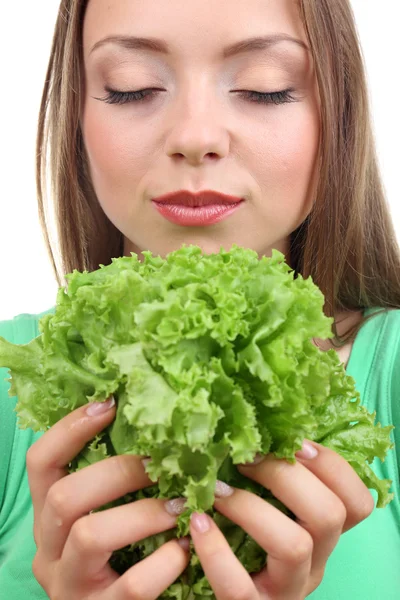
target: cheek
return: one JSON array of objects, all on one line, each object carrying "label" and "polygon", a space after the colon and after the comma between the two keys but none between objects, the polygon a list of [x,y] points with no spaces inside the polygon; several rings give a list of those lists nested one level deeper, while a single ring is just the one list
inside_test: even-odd
[{"label": "cheek", "polygon": [[283,217],[286,211],[302,213],[310,208],[312,203],[312,185],[319,145],[320,128],[318,114],[314,107],[297,104],[292,104],[285,116],[277,114],[276,119],[272,119],[268,128],[268,134],[258,137],[253,141],[252,148],[256,150],[255,154],[256,176],[264,198],[268,198],[268,204],[276,214],[282,213]]},{"label": "cheek", "polygon": [[99,109],[88,110],[82,122],[84,139],[88,155],[93,183],[100,202],[104,202],[111,198],[114,202],[124,194],[134,191],[136,182],[141,179],[141,173],[145,172],[152,154],[150,151],[146,152],[140,139],[136,139],[135,135],[127,127],[127,118],[105,117],[103,106]]}]

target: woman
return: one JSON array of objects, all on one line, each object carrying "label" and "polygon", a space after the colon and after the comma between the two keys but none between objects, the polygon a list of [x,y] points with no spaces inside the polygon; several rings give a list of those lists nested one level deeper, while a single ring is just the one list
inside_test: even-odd
[{"label": "woman", "polygon": [[[387,425],[393,415],[385,414],[399,384],[394,374],[400,366],[400,254],[384,199],[371,129],[364,70],[349,0],[219,0],[167,0],[63,0],[60,6],[41,109],[38,136],[38,197],[45,234],[58,281],[62,284],[46,228],[44,198],[46,133],[50,141],[53,195],[58,221],[62,274],[110,263],[112,258],[148,249],[161,256],[189,241],[212,253],[236,243],[268,256],[277,247],[295,271],[313,279],[326,296],[325,314],[335,317],[335,344],[345,365],[352,366],[358,384]],[[4,449],[7,463],[21,466],[6,478],[2,549],[5,556],[0,582],[10,598],[23,598],[29,585],[30,597],[66,599],[158,598],[183,571],[189,560],[187,541],[171,541],[119,577],[107,564],[112,550],[173,527],[182,503],[147,500],[91,515],[92,508],[150,484],[138,456],[115,457],[67,476],[65,468],[86,442],[110,423],[116,412],[112,404],[101,403],[93,417],[80,408],[39,437],[13,430],[14,437]],[[372,495],[344,459],[320,445],[305,441],[296,466],[266,456],[257,465],[237,467],[247,476],[267,487],[297,516],[293,521],[253,494],[219,485],[215,508],[241,526],[268,552],[268,564],[262,572],[250,576],[236,559],[214,522],[195,514],[190,535],[217,600],[241,598],[270,600],[390,598],[398,597],[398,574],[391,562],[399,558],[399,506],[397,498],[385,511],[375,511]],[[0,334],[24,344],[35,336],[39,314],[3,323]],[[214,219],[197,204],[223,202],[216,192],[236,197],[237,205],[225,219]],[[164,208],[153,199],[180,190],[183,206]],[[376,473],[396,477],[395,455]],[[30,494],[25,483],[15,483],[16,472],[25,477],[24,452],[28,449],[27,466]],[[379,342],[381,372],[371,358]],[[26,571],[32,559],[36,585]],[[379,395],[384,377],[391,391]],[[323,349],[330,348],[329,340],[314,340]],[[19,504],[11,505],[12,489]],[[37,551],[30,539],[32,525]]]}]

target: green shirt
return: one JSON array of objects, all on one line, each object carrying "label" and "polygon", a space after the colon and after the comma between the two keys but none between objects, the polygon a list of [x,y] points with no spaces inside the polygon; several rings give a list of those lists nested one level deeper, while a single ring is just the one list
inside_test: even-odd
[{"label": "green shirt", "polygon": [[[373,466],[378,477],[392,479],[395,498],[386,509],[375,509],[370,517],[343,535],[328,561],[323,581],[317,590],[308,597],[314,600],[398,600],[400,596],[400,493],[399,478],[400,444],[400,310],[394,310],[375,317],[362,327],[355,340],[346,372],[354,378],[363,403],[371,412],[376,411],[378,421],[383,425],[393,424],[398,426],[393,435],[396,449],[391,451],[383,464],[377,459]],[[33,513],[25,465],[26,450],[43,434],[17,428],[14,409],[16,398],[8,397],[8,370],[0,367],[0,596],[6,600],[20,600],[47,599],[47,595],[36,581],[32,573],[31,566],[36,549],[33,537]],[[43,313],[36,315],[22,314],[9,321],[0,322],[0,336],[19,344],[27,343],[39,334],[38,321]],[[378,309],[368,309],[367,314]]]}]

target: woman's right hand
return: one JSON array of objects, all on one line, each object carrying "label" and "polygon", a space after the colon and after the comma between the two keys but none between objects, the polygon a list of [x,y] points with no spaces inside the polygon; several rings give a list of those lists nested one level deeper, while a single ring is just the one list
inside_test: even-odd
[{"label": "woman's right hand", "polygon": [[[146,558],[130,568],[121,576],[113,570],[108,562],[113,551],[157,533],[176,527],[176,516],[182,509],[184,500],[176,500],[169,504],[159,499],[146,499],[90,514],[92,510],[131,492],[154,485],[145,472],[140,457],[131,455],[116,456],[103,460],[69,475],[66,467],[91,439],[112,422],[115,415],[115,406],[91,416],[86,413],[87,405],[71,413],[58,422],[33,444],[27,453],[27,470],[34,511],[34,534],[37,550],[33,563],[33,573],[51,600],[127,600],[131,599],[152,600],[158,598],[183,572],[189,561],[188,538],[170,540]],[[107,408],[104,402],[100,408]],[[172,507],[174,514],[168,514]]]}]

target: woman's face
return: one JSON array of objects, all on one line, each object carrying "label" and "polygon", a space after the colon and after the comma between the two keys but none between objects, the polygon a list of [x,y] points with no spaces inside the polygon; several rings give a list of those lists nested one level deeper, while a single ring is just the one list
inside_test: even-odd
[{"label": "woman's face", "polygon": [[[89,0],[83,29],[85,92],[82,108],[81,123],[93,185],[102,208],[112,223],[123,233],[125,240],[124,254],[149,250],[162,256],[186,243],[200,245],[205,253],[219,252],[221,246],[228,250],[234,244],[254,249],[260,255],[270,256],[273,247],[284,253],[289,263],[289,236],[307,217],[314,202],[320,129],[320,103],[311,53],[298,43],[284,41],[224,56],[225,48],[249,38],[285,34],[307,44],[296,0],[113,0]],[[213,190],[245,199],[236,212],[217,223],[196,227],[171,223],[155,209],[151,199],[178,190]],[[109,36],[130,36],[161,39],[170,48],[168,53],[114,43],[105,43],[93,50],[94,45]],[[120,92],[155,89],[152,96],[122,104],[105,102],[108,95],[107,87]],[[292,101],[281,104],[255,102],[256,96],[243,93],[250,91],[269,93],[290,90]]]}]

